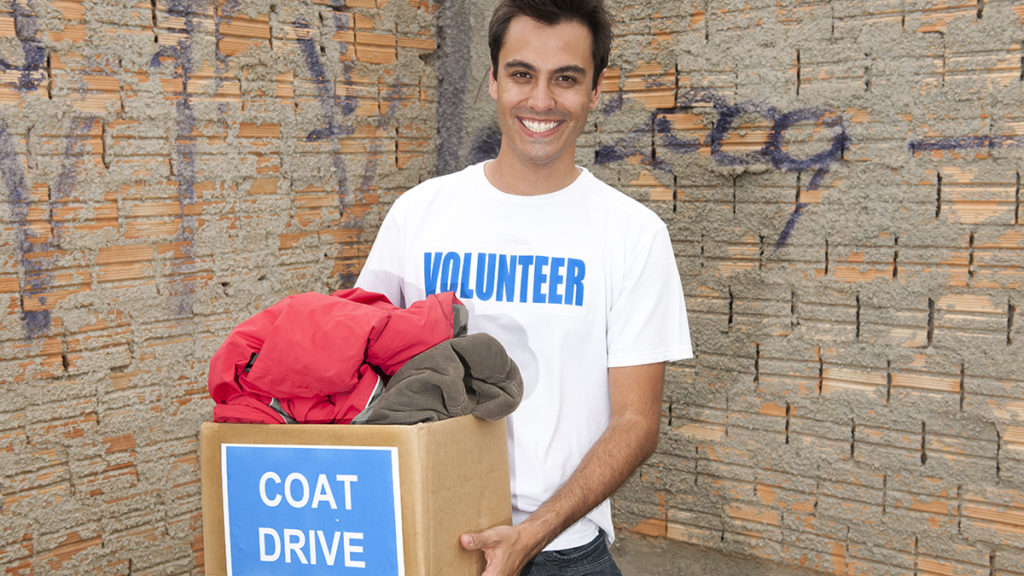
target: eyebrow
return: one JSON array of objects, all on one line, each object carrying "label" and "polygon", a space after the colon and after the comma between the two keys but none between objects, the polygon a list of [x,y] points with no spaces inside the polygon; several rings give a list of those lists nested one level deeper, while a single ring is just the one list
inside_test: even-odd
[{"label": "eyebrow", "polygon": [[[566,65],[555,69],[553,75],[574,74],[585,77],[588,73],[584,67],[576,65]],[[503,65],[507,68],[514,68],[523,69],[532,72],[536,72],[537,68],[533,65],[525,61],[519,60],[510,60]]]}]

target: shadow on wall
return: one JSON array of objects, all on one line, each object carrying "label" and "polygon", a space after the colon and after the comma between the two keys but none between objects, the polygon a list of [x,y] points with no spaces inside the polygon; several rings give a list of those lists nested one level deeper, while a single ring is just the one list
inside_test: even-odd
[{"label": "shadow on wall", "polygon": [[500,149],[502,137],[500,130],[495,124],[482,129],[475,135],[470,149],[468,162],[470,165],[492,159],[496,157]]}]

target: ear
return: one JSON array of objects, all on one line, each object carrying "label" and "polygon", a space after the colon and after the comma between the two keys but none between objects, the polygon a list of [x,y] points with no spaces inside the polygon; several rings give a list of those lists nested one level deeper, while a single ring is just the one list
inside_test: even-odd
[{"label": "ear", "polygon": [[592,92],[592,95],[589,107],[589,110],[593,111],[596,107],[598,103],[600,96],[602,92],[602,86],[605,75],[607,68],[602,71],[597,80],[596,85]]},{"label": "ear", "polygon": [[489,88],[489,92],[491,97],[496,100],[497,98],[497,83],[495,73],[493,66],[489,70],[488,74]]}]

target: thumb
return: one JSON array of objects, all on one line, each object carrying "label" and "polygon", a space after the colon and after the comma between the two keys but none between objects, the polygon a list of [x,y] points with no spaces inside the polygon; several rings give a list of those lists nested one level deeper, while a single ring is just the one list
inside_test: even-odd
[{"label": "thumb", "polygon": [[474,533],[465,533],[460,536],[460,542],[464,549],[469,550],[476,550],[480,549],[483,540],[480,538],[480,534]]}]

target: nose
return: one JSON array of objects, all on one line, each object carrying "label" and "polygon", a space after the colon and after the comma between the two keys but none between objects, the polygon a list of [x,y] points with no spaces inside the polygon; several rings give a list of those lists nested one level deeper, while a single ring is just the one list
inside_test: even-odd
[{"label": "nose", "polygon": [[554,96],[547,82],[539,81],[533,84],[530,91],[528,102],[531,109],[538,111],[543,111],[548,110],[554,107]]}]

